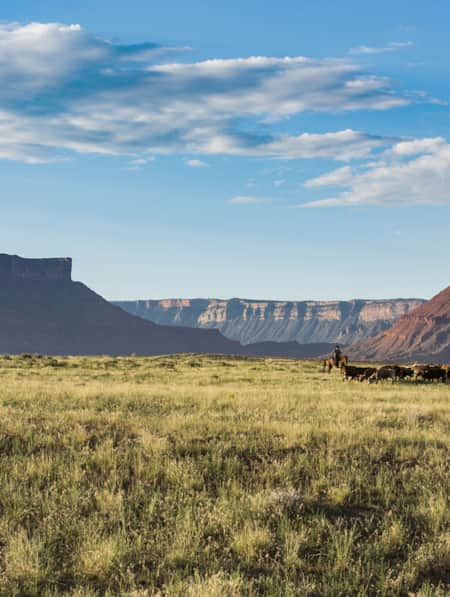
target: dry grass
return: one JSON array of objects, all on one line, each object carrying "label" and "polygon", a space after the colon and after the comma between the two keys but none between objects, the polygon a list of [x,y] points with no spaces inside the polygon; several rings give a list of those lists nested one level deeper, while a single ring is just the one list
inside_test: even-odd
[{"label": "dry grass", "polygon": [[374,386],[352,382],[342,383],[337,374],[323,375],[317,362],[268,359],[236,359],[191,355],[169,358],[0,358],[0,595],[126,595],[138,597],[149,595],[225,596],[256,595],[386,595],[445,596],[450,588],[450,546],[448,520],[448,431],[450,386],[409,382]]}]

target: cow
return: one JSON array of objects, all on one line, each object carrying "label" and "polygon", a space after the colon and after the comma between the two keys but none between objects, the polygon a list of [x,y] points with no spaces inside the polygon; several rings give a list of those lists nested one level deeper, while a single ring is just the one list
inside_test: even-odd
[{"label": "cow", "polygon": [[398,368],[397,366],[398,372],[398,378],[401,379],[405,379],[409,378],[411,379],[414,375],[414,369],[411,367],[399,366]]},{"label": "cow", "polygon": [[427,366],[420,369],[416,374],[416,378],[420,376],[424,381],[432,381],[432,382],[436,380],[445,383],[447,382],[447,376],[448,378],[447,372],[445,368],[440,366]]},{"label": "cow", "polygon": [[412,367],[413,371],[413,377],[416,381],[418,377],[422,377],[423,374],[425,370],[426,370],[430,367],[432,367],[432,365],[422,364],[415,363]]},{"label": "cow", "polygon": [[422,381],[431,380],[442,377],[441,368],[433,364],[417,364],[417,363],[412,366],[414,373],[413,377],[414,381],[421,379]]},{"label": "cow", "polygon": [[399,375],[398,367],[394,365],[395,366],[383,366],[378,369],[369,377],[368,382],[371,383],[377,383],[380,381],[388,380],[390,379],[392,383],[398,379]]},{"label": "cow", "polygon": [[375,373],[377,369],[374,367],[365,367],[364,370],[363,374],[361,375],[359,379],[361,382],[367,380]]},{"label": "cow", "polygon": [[364,375],[366,368],[363,367],[351,366],[344,364],[341,367],[342,377],[343,381],[356,379],[360,380],[361,376]]}]

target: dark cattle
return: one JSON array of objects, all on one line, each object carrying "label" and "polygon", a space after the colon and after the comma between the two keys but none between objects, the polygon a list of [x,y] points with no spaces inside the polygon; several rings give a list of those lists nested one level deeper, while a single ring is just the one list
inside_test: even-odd
[{"label": "dark cattle", "polygon": [[399,379],[403,379],[412,378],[414,375],[414,369],[410,367],[399,366],[397,369],[398,369],[398,377]]},{"label": "dark cattle", "polygon": [[372,367],[369,367],[365,368],[363,373],[359,378],[361,382],[365,380],[367,380],[376,372],[376,368]]},{"label": "dark cattle", "polygon": [[443,367],[437,366],[429,367],[422,369],[421,376],[424,381],[441,381],[445,383],[447,380],[447,373]]},{"label": "dark cattle", "polygon": [[435,381],[433,380],[441,381],[445,383],[448,378],[448,370],[446,366],[432,365],[417,365],[417,364],[413,366],[414,376],[415,381],[420,378],[424,381]]},{"label": "dark cattle", "polygon": [[382,366],[372,374],[369,379],[369,383],[377,383],[380,381],[388,380],[390,379],[393,383],[398,377],[398,366]]},{"label": "dark cattle", "polygon": [[367,368],[346,365],[342,365],[341,368],[342,376],[343,380],[361,379],[362,374],[363,376],[366,369]]}]

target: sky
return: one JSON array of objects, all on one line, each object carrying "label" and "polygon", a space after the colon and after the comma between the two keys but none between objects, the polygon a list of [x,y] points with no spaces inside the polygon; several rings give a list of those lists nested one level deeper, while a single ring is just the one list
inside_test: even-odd
[{"label": "sky", "polygon": [[375,3],[350,0],[221,1],[76,0],[15,0],[0,7],[0,251],[28,257],[72,256],[74,263],[73,275],[110,300],[179,297],[236,297],[289,300],[416,297],[430,297],[449,284],[450,230],[450,5],[447,0],[380,0]]}]

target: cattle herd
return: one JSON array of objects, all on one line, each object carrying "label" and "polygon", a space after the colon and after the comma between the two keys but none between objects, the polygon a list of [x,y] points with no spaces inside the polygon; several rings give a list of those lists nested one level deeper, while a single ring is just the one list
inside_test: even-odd
[{"label": "cattle herd", "polygon": [[374,367],[366,367],[349,365],[344,363],[340,367],[343,380],[356,380],[361,382],[376,383],[383,381],[389,381],[393,382],[401,380],[426,381],[447,383],[450,379],[450,365],[431,365],[415,364],[410,366],[388,365],[382,366],[378,368]]}]

